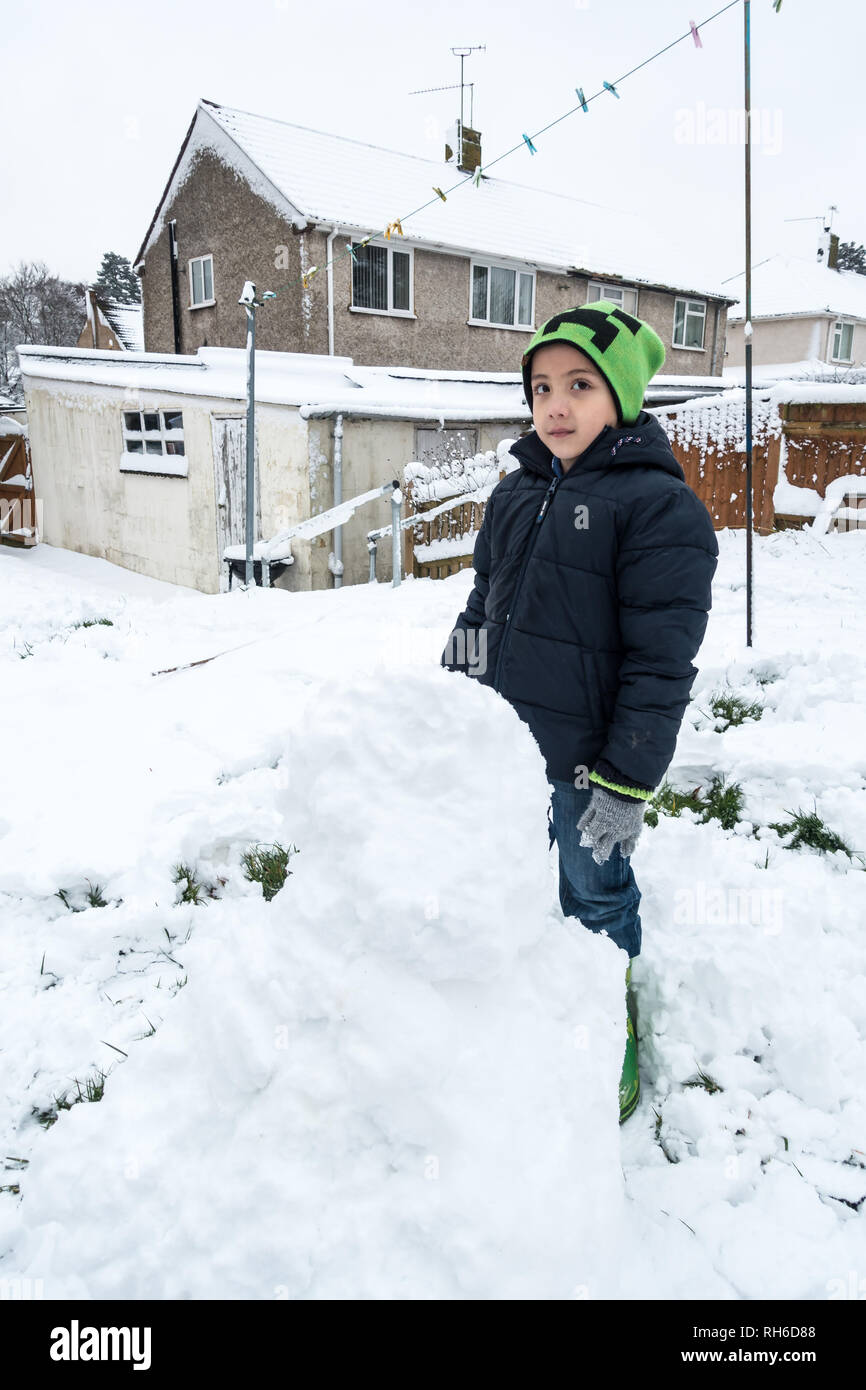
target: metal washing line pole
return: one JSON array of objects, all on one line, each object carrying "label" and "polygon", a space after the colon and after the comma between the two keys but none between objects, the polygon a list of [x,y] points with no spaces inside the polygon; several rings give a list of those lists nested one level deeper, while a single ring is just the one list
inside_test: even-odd
[{"label": "metal washing line pole", "polygon": [[752,531],[753,523],[752,490],[753,485],[752,472],[753,456],[752,433],[752,335],[751,312],[751,122],[750,99],[750,0],[744,0],[744,76],[745,98],[745,247],[746,269],[745,306],[745,373],[746,459],[746,646],[752,647]]}]

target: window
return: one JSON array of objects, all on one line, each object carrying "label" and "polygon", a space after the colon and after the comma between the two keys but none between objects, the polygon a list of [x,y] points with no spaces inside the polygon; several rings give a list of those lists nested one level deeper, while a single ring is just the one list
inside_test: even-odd
[{"label": "window", "polygon": [[[461,429],[455,428],[441,430],[420,427],[415,430],[415,459],[427,466],[446,464],[450,465],[457,461],[472,460],[477,453],[477,430],[470,428]],[[445,476],[450,476],[450,471],[446,471]]]},{"label": "window", "polygon": [[602,300],[612,301],[617,304],[627,313],[637,316],[638,310],[638,292],[636,288],[629,288],[595,282],[590,282],[588,288],[587,303]]},{"label": "window", "polygon": [[853,323],[848,323],[841,321],[837,321],[834,326],[833,348],[831,360],[836,361],[850,362],[852,358],[853,334]]},{"label": "window", "polygon": [[198,307],[203,305],[215,303],[213,291],[213,255],[207,255],[190,260],[189,265],[190,287],[190,307]]},{"label": "window", "polygon": [[674,312],[673,346],[692,349],[703,349],[706,317],[706,302],[676,298]]},{"label": "window", "polygon": [[352,289],[352,308],[372,312],[403,314],[412,314],[412,251],[399,249],[388,244],[371,243],[365,246],[353,242]]},{"label": "window", "polygon": [[471,290],[470,323],[484,323],[488,325],[527,329],[533,328],[535,274],[492,264],[473,261],[471,265]]},{"label": "window", "polygon": [[120,467],[122,471],[143,472],[187,477],[188,473],[183,432],[183,413],[176,410],[146,410],[124,410],[122,416],[123,450]]}]

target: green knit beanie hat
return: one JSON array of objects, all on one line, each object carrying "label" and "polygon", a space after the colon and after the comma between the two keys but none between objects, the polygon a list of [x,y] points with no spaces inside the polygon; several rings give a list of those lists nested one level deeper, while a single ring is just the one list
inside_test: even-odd
[{"label": "green knit beanie hat", "polygon": [[568,342],[590,358],[607,381],[615,400],[621,425],[634,423],[642,407],[646,386],[665,361],[665,351],[662,341],[649,324],[627,313],[612,301],[600,300],[555,315],[539,328],[523,355],[522,370],[526,400],[531,410],[533,401],[530,376],[532,355],[537,348],[558,341]]}]

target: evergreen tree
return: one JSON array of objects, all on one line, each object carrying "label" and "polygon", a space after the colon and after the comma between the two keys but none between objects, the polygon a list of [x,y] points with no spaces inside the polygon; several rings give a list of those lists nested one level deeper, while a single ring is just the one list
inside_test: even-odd
[{"label": "evergreen tree", "polygon": [[840,242],[837,260],[837,269],[854,271],[859,274],[866,275],[866,247],[852,242]]},{"label": "evergreen tree", "polygon": [[137,304],[141,302],[140,283],[131,266],[129,260],[113,252],[106,252],[103,257],[98,276],[92,287],[101,298],[127,304]]}]

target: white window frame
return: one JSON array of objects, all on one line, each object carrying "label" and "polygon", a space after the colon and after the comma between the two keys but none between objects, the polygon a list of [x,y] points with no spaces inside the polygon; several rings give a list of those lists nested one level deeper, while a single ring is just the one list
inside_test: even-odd
[{"label": "white window frame", "polygon": [[[155,407],[132,404],[121,407],[122,449],[119,468],[123,472],[133,472],[164,476],[188,477],[188,462],[185,449],[183,424],[178,428],[168,428],[165,416],[179,414],[183,418],[183,410],[176,407]],[[158,428],[146,428],[144,417],[156,414],[158,419]],[[169,443],[184,445],[184,453],[168,453],[165,446]],[[138,414],[140,428],[135,429],[129,424],[127,416]],[[142,452],[131,452],[127,447],[130,442],[142,444]],[[160,444],[160,452],[156,453],[154,446]],[[149,452],[146,447],[148,443],[152,446]]]},{"label": "white window frame", "polygon": [[[832,332],[832,354],[829,360],[833,362],[848,363],[852,362],[854,327],[854,321],[841,318],[833,321]],[[837,355],[836,348],[837,334],[841,341],[845,328],[851,329],[849,355],[845,357]]]},{"label": "white window frame", "polygon": [[[608,300],[619,304],[623,311],[637,317],[639,298],[637,286],[613,285],[590,280],[587,291],[587,305],[601,299]],[[631,306],[625,302],[627,296],[631,296]]]},{"label": "white window frame", "polygon": [[[414,307],[414,248],[386,238],[373,238],[367,244],[368,246],[383,247],[388,250],[387,269],[387,293],[388,307],[384,309],[370,308],[353,303],[349,306],[350,312],[406,318],[415,318]],[[393,256],[394,252],[409,256],[409,310],[393,308]],[[352,251],[360,250],[360,240],[351,239]],[[351,274],[352,298],[354,302],[354,272]]]},{"label": "white window frame", "polygon": [[[469,274],[469,314],[467,322],[470,326],[478,326],[516,331],[523,333],[534,332],[536,305],[536,272],[524,264],[488,259],[481,257],[472,257],[470,261]],[[515,311],[515,320],[512,324],[499,323],[488,318],[480,319],[473,316],[474,288],[474,272],[476,267],[483,267],[488,270],[487,283],[487,308],[489,313],[491,286],[490,269],[497,269],[513,273],[517,277],[522,274],[530,276],[532,288],[530,315],[530,322],[526,324],[518,323],[517,318],[519,311],[519,282],[516,278],[514,299]]]},{"label": "white window frame", "polygon": [[[676,296],[674,306],[674,318],[672,332],[672,348],[693,352],[705,352],[707,313],[707,304],[705,300],[681,296]],[[682,304],[686,307],[683,319],[683,334],[684,338],[688,336],[687,331],[689,318],[700,317],[702,322],[701,341],[701,346],[689,346],[684,342],[677,342],[675,337],[676,331],[676,312],[678,304]]]},{"label": "white window frame", "polygon": [[[207,254],[190,260],[188,264],[189,288],[189,309],[196,309],[216,304],[214,292],[213,254]],[[194,300],[194,289],[193,266],[202,265],[202,288],[204,289],[205,280],[203,267],[206,261],[210,261],[210,274],[212,295],[211,299]]]}]

